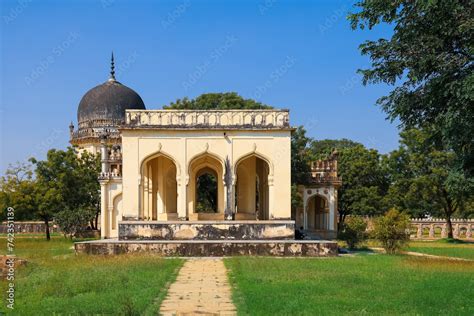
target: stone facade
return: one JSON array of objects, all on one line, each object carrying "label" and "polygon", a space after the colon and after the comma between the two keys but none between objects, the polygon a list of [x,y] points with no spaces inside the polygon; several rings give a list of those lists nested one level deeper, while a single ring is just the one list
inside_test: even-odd
[{"label": "stone facade", "polygon": [[314,161],[311,166],[311,178],[307,185],[302,185],[298,188],[303,200],[303,207],[297,210],[295,217],[297,227],[302,227],[305,234],[312,238],[321,239],[333,239],[337,237],[338,207],[337,203],[338,197],[338,189],[342,184],[342,179],[338,176],[337,163],[338,154],[335,150],[327,160],[322,160]]},{"label": "stone facade", "polygon": [[192,257],[201,256],[221,257],[224,256],[275,256],[298,257],[318,257],[333,256],[337,255],[337,243],[324,241],[301,241],[281,240],[277,241],[257,240],[239,240],[215,241],[211,240],[191,241],[144,241],[138,242],[130,241],[104,240],[102,241],[84,242],[75,244],[75,249],[77,253],[93,254],[98,255],[113,255],[129,253],[139,253],[141,252],[154,253],[165,256]]},{"label": "stone facade", "polygon": [[[124,125],[118,126],[122,144],[111,146],[106,132],[101,137],[102,171],[99,178],[101,185],[101,238],[117,238],[119,233],[119,223],[129,221],[146,221],[245,220],[289,220],[291,216],[291,194],[290,185],[291,177],[290,154],[292,129],[289,124],[289,110],[126,110]],[[204,174],[209,174],[217,179],[216,208],[213,212],[200,212],[197,203],[197,179]]]},{"label": "stone facade", "polygon": [[186,221],[166,222],[149,222],[145,221],[139,222],[123,222],[119,224],[119,240],[288,240],[294,240],[295,230],[294,221],[198,221],[190,222]]}]

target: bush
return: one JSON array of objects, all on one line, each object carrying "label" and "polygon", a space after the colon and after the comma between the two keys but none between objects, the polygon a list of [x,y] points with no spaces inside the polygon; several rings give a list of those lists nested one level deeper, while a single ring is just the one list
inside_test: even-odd
[{"label": "bush", "polygon": [[55,222],[57,223],[64,235],[71,238],[76,236],[76,234],[80,233],[86,230],[87,226],[90,221],[94,219],[95,215],[95,211],[88,209],[84,209],[80,209],[72,210],[66,210],[58,212],[55,217]]},{"label": "bush", "polygon": [[373,237],[380,242],[387,253],[391,254],[395,253],[405,246],[409,240],[410,222],[410,218],[406,213],[402,213],[395,209],[391,209],[383,216],[378,217],[374,221]]},{"label": "bush", "polygon": [[339,238],[347,243],[349,249],[355,249],[359,244],[364,242],[367,238],[366,230],[367,228],[367,223],[362,217],[358,216],[349,216],[344,222],[342,226],[342,230],[340,231]]}]

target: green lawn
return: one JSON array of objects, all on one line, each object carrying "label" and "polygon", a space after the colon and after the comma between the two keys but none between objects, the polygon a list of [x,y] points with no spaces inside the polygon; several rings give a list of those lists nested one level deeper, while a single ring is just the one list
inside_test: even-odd
[{"label": "green lawn", "polygon": [[[39,238],[20,238],[16,240],[15,252],[17,256],[28,260],[27,266],[17,269],[15,306],[14,314],[21,315],[51,315],[55,314],[70,315],[90,315],[94,314],[123,315],[141,315],[146,314],[155,315],[161,301],[164,297],[167,286],[175,277],[178,269],[182,265],[182,260],[176,259],[163,259],[157,256],[145,255],[97,256],[75,255],[72,248],[73,243],[61,237],[57,237],[48,242]],[[2,292],[5,293],[6,282],[2,282]],[[0,310],[5,311],[5,303],[2,302]],[[6,243],[5,239],[1,238],[0,243]],[[7,247],[0,246],[2,250]]]},{"label": "green lawn", "polygon": [[418,241],[416,242],[410,242],[409,248],[406,250],[417,252],[434,255],[443,256],[456,257],[461,258],[470,259],[474,260],[474,243],[461,243],[455,244],[442,241]]},{"label": "green lawn", "polygon": [[474,263],[442,260],[436,260],[419,257],[374,254],[340,258],[310,259],[246,258],[241,257],[225,259],[226,265],[230,270],[230,276],[234,289],[234,299],[240,314],[261,315],[282,315],[289,314],[312,315],[337,315],[346,314],[397,315],[401,314],[412,315],[474,315],[474,305],[472,301],[474,294]]}]

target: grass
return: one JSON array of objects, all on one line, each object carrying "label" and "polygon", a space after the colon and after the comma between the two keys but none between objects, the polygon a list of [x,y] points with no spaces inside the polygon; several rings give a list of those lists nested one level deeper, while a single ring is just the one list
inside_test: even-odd
[{"label": "grass", "polygon": [[409,246],[407,250],[417,252],[433,255],[453,257],[468,259],[474,260],[474,242],[464,242],[456,240],[440,240],[438,241],[418,241],[410,242]]},{"label": "grass", "polygon": [[[15,241],[15,252],[18,257],[28,261],[26,267],[21,267],[16,270],[15,290],[16,294],[14,314],[21,315],[51,315],[55,314],[70,315],[95,315],[99,314],[120,315],[156,315],[160,303],[166,293],[167,284],[173,281],[183,260],[178,259],[164,259],[157,256],[148,255],[95,256],[75,255],[72,241],[57,236],[49,242],[38,238],[20,238]],[[6,282],[2,281],[2,292],[5,293]],[[6,244],[6,240],[2,238],[0,242]],[[5,311],[5,303],[0,307]]]},{"label": "grass", "polygon": [[225,263],[230,270],[230,279],[234,289],[233,297],[240,314],[261,315],[283,315],[287,314],[314,315],[366,314],[377,315],[397,315],[401,314],[412,315],[474,315],[474,307],[471,300],[474,295],[474,263],[431,259],[421,257],[378,255],[358,255],[354,257],[319,259],[291,259],[238,257],[226,259]]}]

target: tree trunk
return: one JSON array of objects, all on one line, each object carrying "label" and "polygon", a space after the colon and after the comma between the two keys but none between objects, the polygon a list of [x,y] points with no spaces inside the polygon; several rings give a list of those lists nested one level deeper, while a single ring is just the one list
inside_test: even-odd
[{"label": "tree trunk", "polygon": [[344,222],[346,216],[345,216],[343,212],[339,212],[338,230],[339,231],[343,230],[342,229],[342,226]]},{"label": "tree trunk", "polygon": [[45,228],[46,237],[47,241],[50,241],[51,237],[50,236],[49,221],[47,218],[45,220],[44,218]]},{"label": "tree trunk", "polygon": [[447,229],[448,237],[449,238],[451,239],[454,238],[453,235],[453,231],[452,224],[450,216],[446,216]]},{"label": "tree trunk", "polygon": [[101,213],[97,212],[95,217],[95,221],[94,230],[98,230],[98,224],[99,214]]},{"label": "tree trunk", "polygon": [[442,195],[443,193],[444,199],[445,197],[446,204],[444,207],[448,233],[448,238],[452,239],[453,238],[454,238],[453,234],[453,230],[452,226],[451,217],[458,207],[455,205],[453,205],[453,201],[446,190],[443,190]]}]

